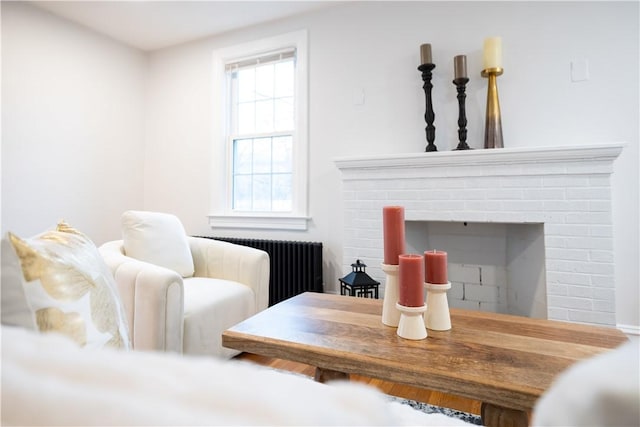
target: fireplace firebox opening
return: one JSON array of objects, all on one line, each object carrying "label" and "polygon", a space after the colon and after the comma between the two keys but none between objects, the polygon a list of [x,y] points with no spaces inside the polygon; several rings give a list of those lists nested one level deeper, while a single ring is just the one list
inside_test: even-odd
[{"label": "fireplace firebox opening", "polygon": [[544,224],[536,223],[496,223],[428,221],[406,221],[407,252],[422,253],[426,250],[442,250],[448,252],[448,272],[452,287],[448,294],[450,307],[462,308],[510,314],[536,318],[547,318]]}]

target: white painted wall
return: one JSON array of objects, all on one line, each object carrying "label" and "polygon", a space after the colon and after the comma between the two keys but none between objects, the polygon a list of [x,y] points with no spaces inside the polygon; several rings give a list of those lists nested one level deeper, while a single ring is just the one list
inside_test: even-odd
[{"label": "white painted wall", "polygon": [[[618,324],[638,326],[638,245],[638,3],[438,2],[357,2],[153,53],[150,64],[149,135],[148,166],[145,172],[146,208],[177,211],[190,233],[318,240],[325,244],[325,286],[328,291],[336,290],[337,279],[348,273],[342,270],[342,223],[341,180],[333,160],[338,157],[366,154],[420,152],[425,149],[424,95],[418,66],[420,43],[431,43],[436,65],[433,90],[437,147],[446,151],[457,146],[457,102],[453,83],[453,56],[466,53],[471,80],[467,89],[468,143],[475,148],[482,148],[486,81],[480,77],[484,37],[502,35],[505,73],[498,80],[506,147],[591,144],[622,140],[628,144],[616,163],[614,214],[617,260]],[[211,52],[215,49],[302,28],[308,29],[310,48],[310,210],[313,220],[307,233],[243,230],[211,230],[207,224],[209,156],[211,143],[210,132],[212,90],[210,84]],[[590,80],[572,83],[570,65],[572,60],[588,60]],[[364,90],[364,105],[354,101]]]},{"label": "white painted wall", "polygon": [[117,220],[124,208],[143,208],[143,172],[144,110],[147,64],[146,55],[34,7],[25,2],[2,2],[2,232],[11,231],[22,236],[30,236],[51,228],[61,219],[84,231],[98,244],[118,236],[120,227]]},{"label": "white painted wall", "polygon": [[[638,79],[638,2],[494,2],[355,2],[152,53],[147,71],[144,55],[26,5],[2,2],[2,229],[25,234],[36,233],[63,217],[87,231],[98,243],[119,236],[119,214],[130,207],[169,211],[180,215],[189,234],[230,235],[323,241],[326,289],[335,291],[337,280],[348,272],[342,270],[342,208],[340,175],[333,161],[337,157],[365,154],[420,152],[424,150],[424,96],[418,67],[420,43],[432,43],[436,67],[434,81],[436,143],[442,151],[456,146],[457,108],[453,78],[453,55],[467,54],[471,81],[467,88],[468,144],[479,149],[482,145],[487,80],[480,78],[482,39],[496,34],[503,37],[505,74],[498,81],[506,146],[579,145],[623,140],[628,144],[616,164],[614,206],[618,324],[638,327],[639,192]],[[313,218],[308,232],[211,230],[207,224],[212,122],[211,52],[215,49],[303,28],[309,30],[310,60],[310,212]],[[590,80],[572,84],[569,63],[575,59],[589,61]],[[364,90],[364,105],[353,102]]]}]

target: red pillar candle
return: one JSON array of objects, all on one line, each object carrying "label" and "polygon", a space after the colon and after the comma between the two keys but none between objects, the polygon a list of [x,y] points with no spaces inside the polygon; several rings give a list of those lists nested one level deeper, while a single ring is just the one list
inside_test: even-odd
[{"label": "red pillar candle", "polygon": [[448,284],[447,263],[447,253],[443,251],[438,251],[434,250],[432,251],[424,251],[424,257],[425,277],[427,283],[436,284]]},{"label": "red pillar candle", "polygon": [[404,208],[400,206],[385,206],[383,209],[383,227],[384,249],[384,264],[391,265],[398,265],[398,255],[405,253],[405,237],[404,214]]},{"label": "red pillar candle", "polygon": [[417,254],[403,254],[399,256],[399,271],[398,275],[399,287],[399,304],[408,307],[420,307],[424,305],[424,261],[423,257]]}]

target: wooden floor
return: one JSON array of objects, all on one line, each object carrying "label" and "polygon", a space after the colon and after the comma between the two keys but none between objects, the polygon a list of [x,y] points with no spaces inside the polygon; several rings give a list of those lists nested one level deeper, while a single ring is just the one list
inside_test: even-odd
[{"label": "wooden floor", "polygon": [[[454,409],[478,415],[480,414],[481,402],[427,390],[366,377],[358,375],[351,375],[351,380],[365,383],[375,387],[387,394],[440,406]],[[308,376],[313,378],[316,369],[312,366],[300,363],[245,353],[236,356],[236,359],[246,360],[272,368],[284,370]]]}]

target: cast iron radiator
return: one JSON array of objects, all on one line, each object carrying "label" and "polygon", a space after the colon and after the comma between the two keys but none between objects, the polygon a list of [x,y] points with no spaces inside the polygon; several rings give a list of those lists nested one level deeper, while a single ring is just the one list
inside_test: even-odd
[{"label": "cast iron radiator", "polygon": [[269,306],[306,291],[323,292],[323,276],[322,272],[323,262],[322,253],[323,247],[321,242],[290,241],[258,239],[199,236],[256,248],[269,253],[270,261]]}]

